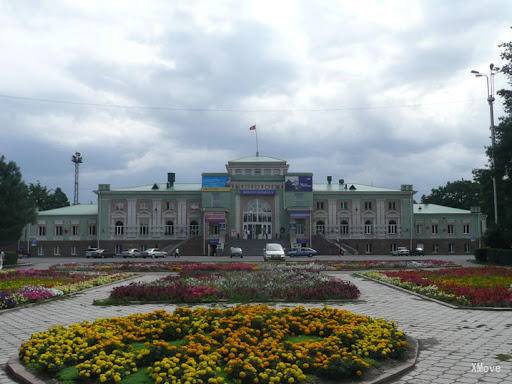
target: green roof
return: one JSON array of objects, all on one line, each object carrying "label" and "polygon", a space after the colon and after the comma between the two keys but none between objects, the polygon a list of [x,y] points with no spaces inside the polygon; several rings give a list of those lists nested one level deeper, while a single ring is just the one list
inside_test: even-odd
[{"label": "green roof", "polygon": [[414,214],[470,214],[472,211],[462,209],[454,208],[433,204],[414,204]]},{"label": "green roof", "polygon": [[190,191],[201,191],[201,184],[193,183],[174,183],[173,187],[167,189],[167,183],[156,183],[159,189],[153,190],[154,184],[139,186],[120,188],[113,188],[109,191],[122,192],[141,192],[150,191],[148,192],[155,191],[181,191],[185,192]]},{"label": "green roof", "polygon": [[77,205],[73,205],[65,207],[59,208],[43,211],[39,211],[37,215],[56,216],[65,216],[88,215],[98,215],[98,208],[97,204],[79,204]]},{"label": "green roof", "polygon": [[[343,184],[335,183],[330,184],[313,184],[313,192],[400,192],[400,189],[393,189],[383,188],[359,184],[347,183]],[[355,186],[355,190],[350,190],[351,186]]]},{"label": "green roof", "polygon": [[229,163],[251,163],[255,162],[270,163],[275,163],[277,162],[282,163],[287,161],[285,160],[279,159],[271,157],[263,156],[248,156],[250,157],[245,157],[233,160],[230,160]]}]

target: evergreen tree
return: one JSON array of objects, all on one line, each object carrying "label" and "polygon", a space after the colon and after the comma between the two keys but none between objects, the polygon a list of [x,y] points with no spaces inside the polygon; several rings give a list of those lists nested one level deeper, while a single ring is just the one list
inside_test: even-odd
[{"label": "evergreen tree", "polygon": [[35,221],[36,215],[35,207],[32,201],[29,197],[29,189],[23,181],[21,172],[14,161],[7,162],[3,154],[0,158],[0,245],[4,246],[15,243],[21,236],[23,228],[27,224]]}]

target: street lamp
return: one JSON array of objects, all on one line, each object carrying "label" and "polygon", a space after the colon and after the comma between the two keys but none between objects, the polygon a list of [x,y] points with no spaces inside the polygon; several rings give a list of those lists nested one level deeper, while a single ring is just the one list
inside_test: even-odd
[{"label": "street lamp", "polygon": [[494,66],[491,62],[490,67],[489,74],[480,73],[479,71],[473,70],[470,72],[477,77],[486,77],[487,93],[487,100],[489,105],[490,113],[490,119],[491,125],[490,125],[492,145],[492,164],[493,170],[492,175],[493,189],[494,211],[494,219],[496,226],[498,223],[497,192],[496,179],[495,174],[496,170],[495,149],[495,134],[494,115],[493,104],[495,100],[494,93],[495,93],[494,84],[494,76],[499,70],[499,68]]}]

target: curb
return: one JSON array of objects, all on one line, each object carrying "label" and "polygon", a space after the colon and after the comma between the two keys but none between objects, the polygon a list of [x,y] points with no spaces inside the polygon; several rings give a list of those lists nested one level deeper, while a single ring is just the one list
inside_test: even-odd
[{"label": "curb", "polygon": [[453,309],[463,310],[467,310],[498,311],[512,311],[512,307],[476,307],[462,306],[456,305],[439,300],[435,299],[413,291],[382,281],[363,275],[359,273],[354,273],[353,276],[375,282],[386,286],[399,291],[422,298],[422,299],[436,303]]},{"label": "curb", "polygon": [[[348,384],[352,383],[365,384],[379,384],[390,383],[414,368],[419,356],[419,343],[417,339],[408,336],[409,346],[413,356],[411,356],[406,360],[388,371],[384,372],[375,378],[367,380],[351,380],[343,383]],[[31,372],[22,364],[17,356],[8,359],[5,369],[9,376],[19,383],[24,384],[46,384],[48,383],[39,378]]]},{"label": "curb", "polygon": [[[111,282],[106,284],[98,285],[81,290],[74,292],[39,301],[20,305],[13,308],[1,309],[0,312],[0,317],[4,314],[10,313],[19,310],[32,307],[59,300],[63,300],[79,294],[87,292],[91,290],[103,287],[107,287],[111,285],[130,280],[141,276],[141,274],[134,274],[136,275],[122,279]],[[124,273],[131,273],[129,272],[121,272]]]}]

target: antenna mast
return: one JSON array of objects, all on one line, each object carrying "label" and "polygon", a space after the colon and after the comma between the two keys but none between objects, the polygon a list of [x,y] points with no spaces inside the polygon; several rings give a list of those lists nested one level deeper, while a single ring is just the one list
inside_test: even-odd
[{"label": "antenna mast", "polygon": [[75,153],[72,157],[71,161],[74,163],[75,169],[74,190],[74,200],[73,205],[78,205],[79,203],[79,164],[83,163],[83,160],[81,155],[79,152],[75,152]]}]

